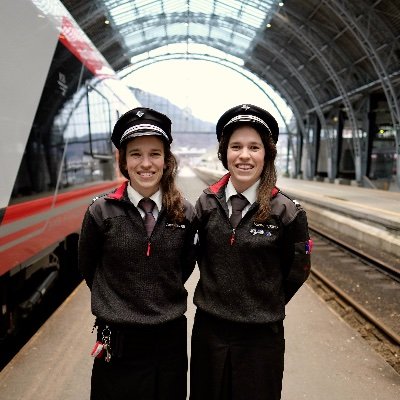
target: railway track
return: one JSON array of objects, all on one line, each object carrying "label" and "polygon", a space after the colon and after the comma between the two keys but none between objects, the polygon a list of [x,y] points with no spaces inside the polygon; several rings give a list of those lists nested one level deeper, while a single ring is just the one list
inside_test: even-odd
[{"label": "railway track", "polygon": [[369,254],[355,243],[350,243],[342,238],[338,238],[335,234],[310,226],[310,233],[314,240],[315,245],[312,257],[312,272],[308,283],[319,295],[377,351],[381,354],[396,371],[400,373],[400,270],[394,261],[389,257],[384,259]]}]

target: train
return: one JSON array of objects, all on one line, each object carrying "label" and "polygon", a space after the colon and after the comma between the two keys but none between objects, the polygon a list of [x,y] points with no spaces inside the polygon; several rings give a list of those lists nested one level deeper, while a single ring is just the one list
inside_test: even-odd
[{"label": "train", "polygon": [[42,300],[56,283],[70,281],[77,278],[77,251],[80,228],[85,210],[93,198],[116,187],[122,178],[118,173],[116,157],[110,141],[111,132],[117,118],[128,110],[141,105],[132,91],[123,82],[65,8],[60,1],[20,0],[0,2],[1,65],[0,86],[1,90],[0,127],[0,340],[14,334],[23,321]]}]

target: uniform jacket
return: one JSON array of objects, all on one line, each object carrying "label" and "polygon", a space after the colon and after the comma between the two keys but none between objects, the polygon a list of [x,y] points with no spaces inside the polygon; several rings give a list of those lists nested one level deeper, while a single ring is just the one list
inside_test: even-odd
[{"label": "uniform jacket", "polygon": [[276,188],[273,190],[271,202],[272,214],[263,224],[254,223],[254,216],[258,208],[257,202],[252,205],[235,230],[231,226],[228,216],[228,209],[225,198],[225,188],[229,178],[229,173],[218,182],[204,190],[196,204],[196,210],[199,220],[199,236],[200,248],[198,260],[200,279],[195,291],[194,302],[199,309],[226,320],[253,323],[266,323],[285,319],[285,305],[306,280],[309,274],[311,242],[309,236],[306,214],[302,208]]},{"label": "uniform jacket", "polygon": [[95,200],[89,207],[84,217],[79,244],[79,268],[91,291],[92,301],[92,313],[101,320],[109,324],[133,325],[140,324],[156,324],[175,319],[186,312],[187,294],[184,283],[193,270],[195,263],[194,237],[197,229],[194,207],[185,200],[185,220],[179,224],[174,224],[169,221],[164,208],[160,210],[155,226],[150,238],[147,237],[144,222],[138,210],[130,201],[127,195],[127,182],[116,190]]}]

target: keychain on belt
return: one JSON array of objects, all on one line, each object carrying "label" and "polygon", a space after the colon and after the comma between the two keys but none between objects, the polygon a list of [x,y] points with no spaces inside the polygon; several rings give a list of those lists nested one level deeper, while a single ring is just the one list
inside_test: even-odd
[{"label": "keychain on belt", "polygon": [[111,332],[110,328],[107,326],[103,329],[102,334],[102,340],[100,341],[96,341],[95,345],[91,353],[92,356],[96,358],[102,358],[105,352],[106,355],[105,360],[108,363],[111,359],[111,345],[110,347],[111,339]]}]

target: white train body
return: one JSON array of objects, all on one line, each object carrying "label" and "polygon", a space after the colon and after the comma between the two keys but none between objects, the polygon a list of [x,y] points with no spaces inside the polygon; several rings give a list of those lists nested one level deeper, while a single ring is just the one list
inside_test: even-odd
[{"label": "white train body", "polygon": [[1,67],[0,84],[0,322],[0,338],[12,332],[20,316],[28,312],[57,278],[75,274],[77,241],[84,211],[93,197],[116,186],[118,177],[115,159],[109,138],[118,115],[140,104],[132,93],[117,77],[115,73],[59,1],[19,0],[0,2]]}]

